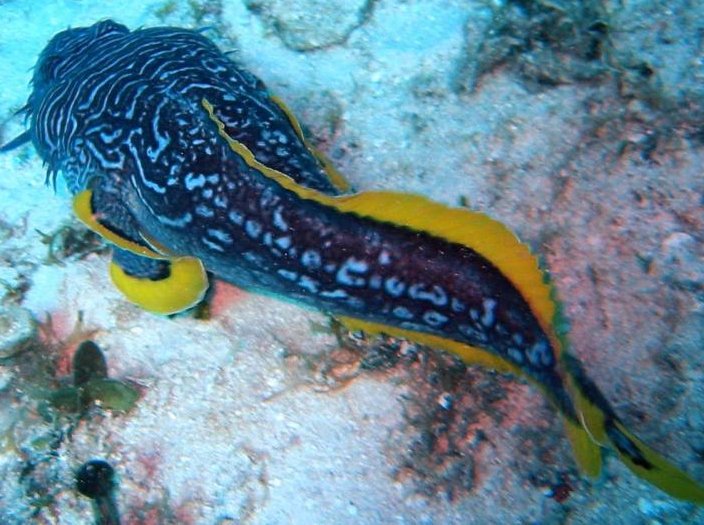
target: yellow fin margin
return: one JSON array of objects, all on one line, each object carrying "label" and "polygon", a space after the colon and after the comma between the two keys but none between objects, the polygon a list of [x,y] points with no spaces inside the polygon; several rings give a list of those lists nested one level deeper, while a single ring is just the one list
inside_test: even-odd
[{"label": "yellow fin margin", "polygon": [[353,195],[329,196],[298,184],[288,176],[259,162],[247,147],[227,135],[223,124],[216,116],[212,105],[204,98],[201,103],[217,126],[220,134],[230,146],[247,164],[303,199],[311,200],[347,213],[352,213],[380,221],[393,223],[430,234],[471,248],[493,264],[509,279],[528,303],[544,331],[552,340],[557,352],[561,351],[561,345],[554,332],[552,324],[555,313],[555,305],[552,299],[550,287],[546,284],[536,258],[524,244],[504,225],[484,214],[465,209],[448,207],[421,196],[388,191],[368,192]]},{"label": "yellow fin margin", "polygon": [[99,217],[92,208],[92,190],[84,190],[76,195],[73,200],[73,210],[78,219],[82,221],[88,228],[97,233],[113,244],[123,249],[142,256],[159,259],[164,257],[163,256],[146,246],[137,243],[120,235],[99,222]]},{"label": "yellow fin margin", "polygon": [[563,418],[564,426],[576,461],[581,471],[591,478],[595,478],[600,475],[602,468],[602,452],[600,447],[594,440],[585,427],[580,423]]},{"label": "yellow fin margin", "polygon": [[388,325],[345,316],[341,316],[337,319],[349,330],[353,331],[360,330],[373,335],[383,334],[416,342],[433,348],[445,350],[456,355],[466,363],[472,365],[478,365],[504,372],[513,373],[517,375],[521,375],[520,369],[512,364],[483,349],[438,336],[400,328]]},{"label": "yellow fin margin", "polygon": [[[546,282],[537,260],[527,247],[504,225],[484,214],[461,208],[451,208],[418,195],[381,191],[332,197],[299,185],[289,177],[260,163],[246,146],[228,136],[209,102],[204,98],[202,104],[218,128],[220,134],[247,164],[302,198],[311,200],[347,213],[353,213],[384,222],[399,224],[418,231],[422,231],[461,245],[468,246],[496,266],[501,273],[508,278],[527,302],[559,355],[563,346],[553,326],[556,310],[552,289]],[[384,333],[405,338],[455,353],[466,362],[523,375],[519,368],[487,351],[439,337],[346,318],[344,324],[372,333]],[[601,452],[586,430],[574,422],[566,421],[568,436],[572,443],[577,461],[586,474],[597,476],[601,468]],[[549,397],[550,393],[536,383]]]},{"label": "yellow fin margin", "polygon": [[321,163],[330,181],[336,189],[342,192],[346,192],[351,190],[351,186],[341,173],[337,170],[327,156],[311,144],[304,136],[301,125],[289,107],[284,103],[282,99],[277,96],[271,96],[271,100],[281,109],[288,119],[299,139],[303,142],[306,147]]},{"label": "yellow fin margin", "polygon": [[[483,349],[441,337],[410,330],[402,329],[387,325],[348,317],[340,317],[339,321],[349,330],[360,330],[373,335],[383,334],[402,338],[435,348],[447,351],[459,357],[468,365],[477,365],[520,376],[526,377],[518,367]],[[584,427],[577,422],[563,418],[568,437],[571,443],[575,458],[582,471],[591,477],[600,475],[602,464],[601,450]],[[529,378],[528,379],[550,398],[550,393],[539,383]]]},{"label": "yellow fin margin", "polygon": [[192,257],[181,257],[169,259],[170,267],[170,276],[156,280],[135,277],[128,274],[115,262],[110,263],[110,277],[115,286],[124,294],[127,299],[148,311],[164,315],[174,314],[194,306],[202,300],[208,288],[208,280],[204,267],[199,259]]}]

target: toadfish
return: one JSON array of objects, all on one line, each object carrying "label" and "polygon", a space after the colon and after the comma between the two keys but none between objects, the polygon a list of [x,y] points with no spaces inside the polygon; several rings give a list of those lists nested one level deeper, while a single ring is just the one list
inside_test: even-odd
[{"label": "toadfish", "polygon": [[601,472],[601,448],[611,448],[634,473],[677,498],[704,504],[704,488],[629,432],[575,358],[569,354],[552,289],[531,252],[505,226],[483,214],[438,204],[421,196],[387,191],[352,193],[344,178],[307,142],[295,117],[254,75],[234,64],[200,32],[168,27],[131,30],[108,19],[86,28],[69,29],[56,35],[43,50],[34,71],[31,94],[24,110],[30,118],[29,129],[0,150],[7,151],[30,140],[48,167],[47,179],[53,182],[60,173],[74,197],[74,212],[85,224],[113,244],[110,278],[129,300],[151,311],[168,315],[198,304],[209,285],[206,272],[245,289],[285,296],[338,317],[348,328],[405,338],[456,354],[468,364],[479,364],[525,376],[540,389],[562,415],[579,466],[592,477]]}]

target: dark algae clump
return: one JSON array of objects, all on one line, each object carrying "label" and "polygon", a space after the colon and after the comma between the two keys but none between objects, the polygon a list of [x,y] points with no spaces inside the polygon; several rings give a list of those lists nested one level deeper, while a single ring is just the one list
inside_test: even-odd
[{"label": "dark algae clump", "polygon": [[114,469],[110,464],[103,460],[94,459],[83,464],[76,473],[76,490],[81,494],[93,500],[96,525],[119,525],[120,521],[118,510],[114,497],[114,492],[116,485]]},{"label": "dark algae clump", "polygon": [[107,365],[103,352],[93,341],[85,341],[78,346],[73,358],[73,385],[60,388],[51,394],[50,400],[54,407],[69,412],[80,412],[86,410],[94,403],[99,404],[102,408],[120,412],[127,412],[134,406],[139,397],[139,392],[126,382],[108,378]]}]

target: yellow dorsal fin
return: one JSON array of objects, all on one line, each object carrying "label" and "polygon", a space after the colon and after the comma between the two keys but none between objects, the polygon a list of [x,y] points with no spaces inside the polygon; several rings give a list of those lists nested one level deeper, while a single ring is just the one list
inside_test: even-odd
[{"label": "yellow dorsal fin", "polygon": [[330,181],[336,189],[342,192],[348,192],[352,189],[351,185],[335,167],[326,155],[314,146],[310,145],[308,141],[304,141],[306,145],[311,152],[318,160],[322,164],[324,169],[327,174]]},{"label": "yellow dorsal fin", "polygon": [[306,141],[303,133],[302,128],[299,122],[293,113],[284,101],[279,97],[273,94],[270,98],[282,111],[288,119],[296,134],[301,141]]},{"label": "yellow dorsal fin", "polygon": [[520,242],[514,234],[502,224],[484,214],[460,208],[451,208],[417,195],[386,191],[368,192],[353,195],[329,196],[298,184],[288,176],[259,162],[247,147],[228,136],[224,129],[224,124],[215,116],[213,105],[203,98],[202,104],[219,129],[219,133],[248,165],[303,199],[311,200],[346,213],[352,213],[384,222],[394,223],[466,246],[477,252],[499,269],[504,276],[509,279],[527,302],[545,332],[551,339],[555,349],[559,352],[562,346],[555,333],[553,322],[555,314],[555,304],[551,296],[551,288],[545,281],[537,260],[526,245]]},{"label": "yellow dorsal fin", "polygon": [[502,224],[482,213],[459,208],[451,208],[417,195],[381,191],[334,198],[334,205],[342,211],[351,212],[378,220],[402,225],[470,248],[492,263],[514,286],[528,303],[546,334],[553,333],[552,324],[556,306],[552,300],[550,288],[545,282],[537,261],[525,244],[521,243],[515,235]]},{"label": "yellow dorsal fin", "polygon": [[279,107],[286,116],[294,130],[296,134],[306,147],[318,160],[322,164],[324,169],[328,176],[328,178],[335,188],[342,192],[346,192],[350,190],[351,186],[341,173],[336,169],[326,155],[312,145],[305,137],[300,124],[295,116],[288,106],[284,103],[282,99],[277,96],[271,96],[271,100]]},{"label": "yellow dorsal fin", "polygon": [[95,212],[92,205],[92,190],[84,190],[75,196],[73,202],[73,210],[78,219],[82,221],[87,227],[115,245],[130,252],[150,258],[163,259],[163,256],[145,245],[140,244],[110,229],[99,221],[99,217]]}]

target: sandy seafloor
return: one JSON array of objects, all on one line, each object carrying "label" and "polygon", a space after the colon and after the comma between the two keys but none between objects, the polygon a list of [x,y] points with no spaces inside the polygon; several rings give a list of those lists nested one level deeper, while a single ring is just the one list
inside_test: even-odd
[{"label": "sandy seafloor", "polygon": [[[704,177],[704,4],[700,1],[515,2],[456,0],[141,1],[103,2],[7,0],[0,2],[0,144],[22,132],[22,120],[11,116],[26,101],[32,65],[48,39],[58,31],[110,17],[131,27],[164,25],[213,28],[207,33],[288,102],[319,146],[358,189],[399,189],[488,212],[514,229],[547,262],[570,322],[573,351],[632,430],[704,483]],[[33,148],[27,146],[0,157],[0,288],[4,331],[0,375],[0,523],[91,523],[92,504],[74,490],[73,472],[90,457],[108,459],[120,477],[115,495],[124,523],[376,524],[605,523],[642,524],[704,523],[704,511],[670,498],[633,475],[610,454],[601,477],[592,481],[578,475],[560,420],[535,389],[516,378],[463,367],[430,351],[388,341],[382,345],[333,335],[325,315],[218,284],[209,319],[155,317],[124,301],[108,282],[106,250],[70,240],[85,237],[71,213],[67,192],[44,187],[44,170]],[[80,417],[43,409],[48,392],[70,381],[70,357],[78,342],[91,336],[105,352],[111,377],[137,386],[142,397],[127,415],[92,407]]]}]

